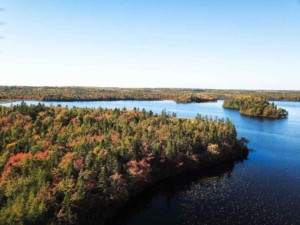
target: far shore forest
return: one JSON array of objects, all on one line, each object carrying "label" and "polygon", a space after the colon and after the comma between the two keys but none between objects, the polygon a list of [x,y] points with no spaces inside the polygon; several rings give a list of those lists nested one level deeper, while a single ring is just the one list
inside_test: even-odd
[{"label": "far shore forest", "polygon": [[214,101],[218,99],[226,99],[238,96],[258,97],[263,98],[269,101],[277,100],[278,101],[300,101],[300,91],[257,91],[235,90],[220,90],[198,89],[187,89],[165,88],[105,88],[83,87],[40,87],[18,86],[0,86],[0,101],[15,100],[29,100],[52,101],[103,101],[126,100],[172,100],[179,103],[206,102]]}]

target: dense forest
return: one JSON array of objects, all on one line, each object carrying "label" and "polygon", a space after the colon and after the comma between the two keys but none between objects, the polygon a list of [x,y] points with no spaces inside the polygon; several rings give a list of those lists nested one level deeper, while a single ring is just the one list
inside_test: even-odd
[{"label": "dense forest", "polygon": [[158,115],[144,110],[71,108],[57,107],[47,107],[43,105],[29,106],[23,103],[19,106],[7,107],[0,107],[0,217],[0,223],[8,225],[17,224],[73,224],[96,217],[102,222],[109,218],[116,209],[134,195],[142,190],[147,185],[174,174],[197,169],[245,156],[247,152],[245,139],[237,140],[236,128],[230,120],[203,118],[199,115],[194,119],[183,119],[163,112]]},{"label": "dense forest", "polygon": [[300,91],[286,91],[282,90],[278,91],[274,90],[275,91],[253,90],[203,90],[204,93],[215,98],[219,99],[223,99],[232,98],[238,96],[248,96],[256,98],[263,98],[269,101],[300,101]]},{"label": "dense forest", "polygon": [[207,94],[187,89],[132,89],[110,88],[96,88],[74,87],[18,87],[14,86],[12,87],[0,86],[0,99],[5,100],[9,99],[16,100],[34,100],[49,101],[53,100],[60,101],[97,101],[95,100],[104,101],[127,100],[172,100],[179,103],[202,102],[208,102],[218,100],[215,98]]},{"label": "dense forest", "polygon": [[270,100],[277,100],[300,101],[300,91],[256,91],[234,90],[216,90],[194,89],[174,89],[164,88],[157,89],[143,88],[102,88],[80,87],[32,87],[10,86],[0,86],[0,101],[4,101],[8,99],[13,100],[42,100],[49,101],[53,100],[60,101],[82,101],[80,100],[95,101],[97,100],[102,101],[106,100],[110,101],[117,100],[172,100],[181,103],[214,101],[218,99],[225,99],[234,97],[238,95],[245,95],[253,97],[261,97]]},{"label": "dense forest", "polygon": [[279,108],[273,103],[269,103],[265,98],[257,97],[237,96],[233,98],[229,98],[224,101],[223,107],[226,108],[235,109],[239,110],[242,115],[250,116],[255,117],[259,117],[275,119],[285,118],[288,116],[288,112],[285,109]]}]

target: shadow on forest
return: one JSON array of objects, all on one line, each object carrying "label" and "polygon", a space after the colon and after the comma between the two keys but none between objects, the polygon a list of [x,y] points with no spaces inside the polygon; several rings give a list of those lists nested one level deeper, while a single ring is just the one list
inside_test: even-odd
[{"label": "shadow on forest", "polygon": [[[214,182],[226,177],[229,180],[234,169],[236,164],[241,163],[248,159],[243,159],[238,161],[224,164],[211,168],[195,172],[190,172],[179,175],[174,176],[165,180],[159,182],[146,188],[145,190],[133,198],[126,204],[115,213],[115,216],[105,223],[107,225],[123,225],[129,223],[134,216],[150,208],[151,208],[152,199],[158,196],[162,196],[166,201],[167,205],[171,205],[172,199],[179,193],[185,191],[190,190],[192,186],[196,183],[201,185],[202,184],[208,186]],[[94,218],[89,221],[84,220],[81,224],[88,225],[99,225],[103,223],[103,221],[98,221]]]}]

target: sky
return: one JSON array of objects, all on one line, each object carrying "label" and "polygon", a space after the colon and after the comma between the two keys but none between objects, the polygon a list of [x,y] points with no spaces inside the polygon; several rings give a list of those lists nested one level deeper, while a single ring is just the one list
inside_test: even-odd
[{"label": "sky", "polygon": [[0,85],[59,86],[135,87],[168,87],[230,89],[269,89],[300,90],[300,0],[294,0],[146,0],[25,0],[0,0]]}]

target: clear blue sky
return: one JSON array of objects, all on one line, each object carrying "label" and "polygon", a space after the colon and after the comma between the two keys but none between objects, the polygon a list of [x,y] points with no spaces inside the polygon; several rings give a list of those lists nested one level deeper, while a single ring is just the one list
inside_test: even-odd
[{"label": "clear blue sky", "polygon": [[0,18],[5,24],[0,26],[0,36],[5,36],[0,41],[0,85],[108,86],[129,87],[165,87],[255,89],[300,89],[300,4],[298,0],[131,0],[49,0],[45,1],[29,0],[1,0],[0,4],[5,10],[0,12]]}]

